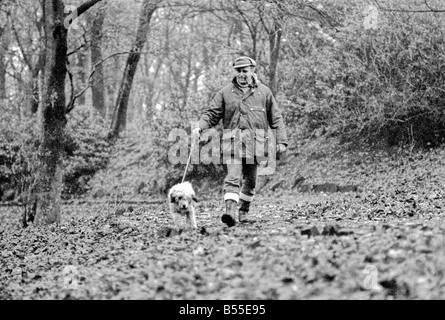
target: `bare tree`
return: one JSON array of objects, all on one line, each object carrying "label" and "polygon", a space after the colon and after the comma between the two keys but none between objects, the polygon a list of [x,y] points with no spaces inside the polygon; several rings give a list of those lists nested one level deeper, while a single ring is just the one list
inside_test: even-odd
[{"label": "bare tree", "polygon": [[146,42],[150,24],[151,17],[158,7],[160,0],[144,0],[142,6],[136,38],[134,42],[130,53],[127,60],[116,102],[111,128],[110,138],[114,138],[118,136],[119,133],[125,129],[126,125],[127,109],[131,90],[138,63],[140,59],[141,52]]},{"label": "bare tree", "polygon": [[5,27],[0,25],[0,100],[5,98],[6,96],[6,54],[8,45],[6,39],[6,32]]},{"label": "bare tree", "polygon": [[[35,220],[36,225],[44,225],[61,221],[60,205],[62,182],[62,169],[61,165],[64,148],[66,117],[65,81],[67,73],[67,36],[68,32],[67,25],[68,18],[65,13],[65,6],[62,0],[43,0],[44,48],[45,46],[44,61],[45,70],[42,97],[41,120],[42,122],[38,148],[36,170],[34,180],[28,191],[27,205],[24,222],[28,219]],[[101,0],[89,0],[76,9],[70,18],[75,18],[81,15]]]},{"label": "bare tree", "polygon": [[[276,9],[274,14],[267,14],[262,6],[258,7],[259,16],[263,26],[268,35],[269,41],[269,86],[273,94],[275,96],[278,90],[277,85],[277,79],[276,75],[280,54],[281,43],[283,30],[282,29],[282,22],[284,15],[279,1],[276,4]],[[270,23],[266,22],[267,16],[272,20]]]},{"label": "bare tree", "polygon": [[[87,85],[88,77],[87,71],[88,69],[88,56],[86,51],[82,50],[79,50],[77,54],[76,64],[77,74],[77,80],[78,86],[79,86],[83,87]],[[86,99],[85,95],[81,95],[78,99],[78,103],[82,105],[86,104]]]},{"label": "bare tree", "polygon": [[[5,98],[6,96],[6,53],[9,45],[8,42],[9,42],[7,37],[6,30],[6,23],[4,22],[0,22],[0,100]],[[5,5],[3,1],[0,1],[0,10],[4,11],[3,10],[3,6]],[[4,15],[1,11],[0,14],[0,19],[5,20]]]},{"label": "bare tree", "polygon": [[[17,2],[12,5],[7,14],[10,28],[16,44],[20,53],[19,59],[28,67],[30,78],[20,76],[25,93],[28,97],[28,102],[23,113],[27,115],[36,113],[39,106],[39,90],[41,86],[39,77],[44,71],[44,48],[42,47],[43,31],[43,16],[38,14],[34,8],[39,5],[34,4],[29,8],[25,3]],[[11,18],[14,10],[16,15],[25,14],[27,19],[21,19]],[[35,38],[39,41],[33,43]]]},{"label": "bare tree", "polygon": [[102,60],[102,51],[101,46],[103,35],[103,27],[105,16],[105,7],[102,5],[99,9],[95,15],[91,20],[91,44],[90,48],[91,60],[92,65],[96,65],[95,72],[92,78],[92,100],[93,106],[99,113],[105,119],[107,111],[105,104],[105,91],[104,72],[102,63],[98,64],[96,63]]}]

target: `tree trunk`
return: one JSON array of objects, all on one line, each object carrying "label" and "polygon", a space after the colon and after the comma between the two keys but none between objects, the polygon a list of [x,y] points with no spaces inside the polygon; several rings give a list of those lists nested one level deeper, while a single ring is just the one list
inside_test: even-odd
[{"label": "tree trunk", "polygon": [[153,14],[157,8],[158,1],[144,0],[142,6],[136,38],[127,60],[122,79],[115,106],[115,109],[112,121],[110,138],[115,138],[126,128],[126,122],[128,103],[132,86],[138,63],[140,59],[141,52],[146,42],[150,21]]},{"label": "tree trunk", "polygon": [[41,85],[42,87],[41,78],[41,73],[44,72],[44,66],[45,60],[44,53],[40,53],[39,58],[37,64],[33,68],[31,74],[31,90],[29,100],[29,109],[26,113],[30,115],[37,113],[39,107],[40,97]]},{"label": "tree trunk", "polygon": [[185,77],[185,82],[182,86],[181,82],[181,78],[179,76],[177,79],[179,83],[182,90],[182,108],[185,109],[187,105],[187,99],[188,101],[190,87],[192,71],[193,71],[192,62],[192,52],[190,51],[187,58],[187,65],[186,63],[187,71]]},{"label": "tree trunk", "polygon": [[[40,141],[37,157],[36,170],[33,183],[30,187],[26,206],[33,211],[25,211],[24,221],[26,221],[26,215],[30,215],[30,221],[35,220],[35,225],[45,225],[61,221],[60,205],[62,184],[62,155],[63,151],[66,119],[66,108],[65,81],[67,73],[66,61],[67,57],[67,35],[68,31],[65,26],[64,4],[62,0],[44,0],[43,6],[45,45],[44,66],[44,80],[42,96]],[[101,0],[91,0],[79,7],[76,13],[79,15]]]},{"label": "tree trunk", "polygon": [[4,52],[2,52],[2,48],[0,46],[0,100],[5,99],[6,97],[6,69],[4,57]]},{"label": "tree trunk", "polygon": [[6,98],[6,61],[7,43],[5,34],[6,32],[4,28],[0,27],[0,100]]},{"label": "tree trunk", "polygon": [[[87,71],[86,73],[88,66],[88,59],[87,52],[82,50],[77,53],[76,70],[78,70],[77,85],[78,87],[83,88],[87,85],[88,78]],[[86,97],[84,93],[83,95],[80,95],[77,99],[77,103],[80,105],[85,105],[86,101]]]},{"label": "tree trunk", "polygon": [[42,102],[42,126],[40,136],[40,144],[37,156],[37,170],[34,183],[30,190],[36,210],[35,223],[40,226],[60,221],[60,196],[62,184],[62,171],[61,167],[63,144],[64,129],[66,121],[65,114],[66,102],[65,89],[67,42],[67,30],[63,26],[64,10],[64,3],[59,0],[46,0],[44,4],[45,26],[45,72]]},{"label": "tree trunk", "polygon": [[[102,55],[101,44],[103,33],[103,26],[105,15],[105,11],[101,9],[97,14],[92,20],[91,29],[91,47],[90,49],[92,66],[95,66],[95,71],[92,80],[92,102],[93,106],[105,120],[106,117],[105,94],[104,73],[103,68],[103,64],[98,62],[102,60]],[[98,63],[96,66],[94,65]]]},{"label": "tree trunk", "polygon": [[275,20],[274,24],[274,28],[270,31],[273,31],[269,34],[270,52],[270,56],[269,79],[269,86],[274,96],[275,96],[278,90],[277,86],[277,82],[276,75],[278,63],[281,44],[282,32],[281,26],[279,22]]}]

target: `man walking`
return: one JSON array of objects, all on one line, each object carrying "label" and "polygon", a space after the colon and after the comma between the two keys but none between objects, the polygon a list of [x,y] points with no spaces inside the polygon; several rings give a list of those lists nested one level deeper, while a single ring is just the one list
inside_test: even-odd
[{"label": "man walking", "polygon": [[[222,118],[224,130],[223,143],[224,155],[228,151],[230,156],[236,158],[226,163],[227,167],[227,175],[224,181],[224,191],[225,211],[221,217],[222,222],[230,227],[237,224],[236,213],[240,222],[245,222],[250,206],[255,194],[258,164],[261,158],[267,157],[268,143],[269,138],[267,135],[270,128],[275,130],[278,157],[286,151],[288,143],[284,122],[280,110],[270,89],[259,81],[255,73],[256,63],[253,59],[244,56],[238,58],[234,61],[233,66],[237,73],[230,84],[226,86],[216,94],[209,107],[202,115],[199,122],[199,127],[192,132],[196,135],[200,135],[200,131],[216,126]],[[242,142],[241,149],[237,150],[234,142],[238,135]],[[229,133],[229,141],[224,140],[225,133]]]}]

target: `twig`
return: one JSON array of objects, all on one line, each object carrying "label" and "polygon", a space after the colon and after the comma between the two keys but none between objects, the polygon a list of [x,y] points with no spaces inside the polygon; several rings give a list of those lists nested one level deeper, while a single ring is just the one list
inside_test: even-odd
[{"label": "twig", "polygon": [[68,53],[67,52],[67,57],[68,57],[73,54],[79,51],[81,51],[79,50],[85,47],[85,43],[82,43],[79,47]]},{"label": "twig", "polygon": [[92,78],[94,75],[96,71],[96,67],[100,64],[113,57],[119,55],[126,54],[130,54],[133,52],[117,52],[119,53],[114,53],[104,58],[97,62],[93,65],[92,70],[88,78],[86,87],[82,89],[79,93],[75,94],[74,95],[74,90],[73,77],[72,73],[67,69],[71,85],[71,89],[72,95],[69,103],[66,108],[66,114],[68,114],[74,109],[75,101],[85,93],[91,86]]}]

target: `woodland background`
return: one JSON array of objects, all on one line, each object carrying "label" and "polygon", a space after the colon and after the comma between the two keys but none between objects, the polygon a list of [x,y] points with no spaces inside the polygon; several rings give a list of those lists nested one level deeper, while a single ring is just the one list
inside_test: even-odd
[{"label": "woodland background", "polygon": [[[312,144],[346,147],[371,147],[377,151],[397,147],[406,151],[435,148],[441,145],[444,135],[444,42],[445,14],[440,1],[279,1],[114,1],[99,2],[70,25],[74,7],[64,8],[68,25],[65,90],[67,99],[65,135],[58,148],[63,150],[63,198],[82,195],[89,191],[98,196],[115,193],[121,188],[130,187],[132,193],[147,195],[162,193],[182,176],[183,165],[169,165],[166,157],[172,142],[167,141],[168,133],[175,128],[190,130],[190,121],[196,121],[217,90],[230,80],[233,73],[231,63],[238,55],[248,55],[257,60],[259,78],[273,90],[285,116],[290,142],[290,156],[302,154]],[[39,141],[45,73],[45,54],[43,1],[5,1],[1,2],[0,47],[0,196],[4,201],[18,199],[31,183]],[[199,181],[221,177],[223,166],[193,166],[190,178]],[[129,65],[134,69],[134,79],[127,90],[128,104],[122,97],[124,82],[128,81]],[[115,171],[105,173],[111,162]],[[119,135],[124,138],[117,141],[110,138]],[[293,161],[296,169],[300,162]],[[74,0],[70,5],[80,5]]]},{"label": "woodland background", "polygon": [[[443,212],[445,176],[445,105],[445,5],[440,0],[294,0],[277,1],[267,0],[107,0],[66,1],[58,0],[0,0],[0,299],[441,299],[445,296]],[[218,90],[233,77],[232,61],[240,55],[248,55],[258,61],[258,78],[272,89],[284,115],[290,143],[287,157],[279,162],[275,174],[258,178],[257,196],[249,217],[255,221],[232,228],[223,227],[219,219],[223,206],[220,188],[225,169],[219,165],[191,165],[187,176],[201,200],[197,206],[199,230],[172,229],[166,198],[167,189],[182,179],[184,164],[170,165],[167,155],[172,143],[167,137],[174,128],[189,131]]]}]

